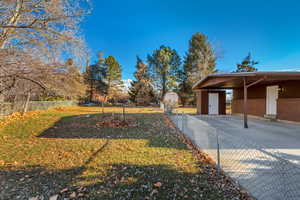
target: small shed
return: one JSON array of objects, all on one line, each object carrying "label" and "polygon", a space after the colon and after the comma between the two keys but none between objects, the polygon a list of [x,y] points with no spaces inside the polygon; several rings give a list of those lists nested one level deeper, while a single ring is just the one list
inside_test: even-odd
[{"label": "small shed", "polygon": [[219,115],[225,115],[226,113],[226,95],[225,90],[211,89],[201,89],[203,90],[198,90],[196,91],[197,99],[197,113],[200,114]]},{"label": "small shed", "polygon": [[[248,114],[261,117],[283,120],[294,121],[300,122],[300,72],[287,72],[279,71],[277,72],[247,72],[209,75],[203,79],[199,81],[193,86],[193,90],[197,93],[197,106],[199,114],[210,114],[209,109],[210,105],[214,106],[219,105],[219,114],[224,114],[223,106],[225,101],[225,89],[233,89],[232,110],[233,114],[244,114],[244,126],[248,128],[247,119]],[[214,91],[218,93],[219,103],[216,103],[217,96],[216,94],[212,94]],[[213,108],[214,112],[216,108]]]}]

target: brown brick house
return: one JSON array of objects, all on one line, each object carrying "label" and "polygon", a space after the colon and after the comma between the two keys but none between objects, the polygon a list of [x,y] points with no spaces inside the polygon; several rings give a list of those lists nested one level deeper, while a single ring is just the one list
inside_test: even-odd
[{"label": "brown brick house", "polygon": [[210,75],[199,81],[193,86],[193,90],[197,92],[197,110],[198,114],[225,114],[225,89],[233,89],[232,110],[232,114],[244,114],[245,118],[245,127],[247,127],[247,114],[262,117],[272,118],[276,119],[300,122],[300,72],[244,72],[242,73],[216,74]]}]

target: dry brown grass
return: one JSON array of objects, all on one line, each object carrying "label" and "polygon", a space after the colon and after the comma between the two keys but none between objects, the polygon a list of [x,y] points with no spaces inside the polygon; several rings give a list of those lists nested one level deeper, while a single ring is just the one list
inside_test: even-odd
[{"label": "dry brown grass", "polygon": [[197,111],[196,107],[181,107],[174,109],[173,113],[174,111],[174,113],[178,112],[179,113],[192,114],[196,114],[197,112]]},{"label": "dry brown grass", "polygon": [[[122,108],[114,107],[105,108],[103,115],[101,107],[70,107],[29,113],[24,116],[15,115],[8,118],[0,128],[0,192],[0,199],[27,199],[33,196],[41,195],[47,199],[50,195],[58,194],[62,197],[68,197],[75,193],[77,200],[81,194],[83,199],[159,199],[163,200],[172,199],[224,199],[232,197],[233,193],[227,193],[227,188],[217,185],[205,171],[201,170],[201,165],[206,166],[205,163],[199,162],[192,152],[178,137],[175,129],[167,125],[164,116],[161,111],[156,108],[126,108],[126,116],[135,122],[135,126],[123,128],[103,128],[96,126],[104,117],[122,117]],[[184,109],[187,112],[194,112],[192,108]],[[62,194],[58,192],[67,187]]]}]

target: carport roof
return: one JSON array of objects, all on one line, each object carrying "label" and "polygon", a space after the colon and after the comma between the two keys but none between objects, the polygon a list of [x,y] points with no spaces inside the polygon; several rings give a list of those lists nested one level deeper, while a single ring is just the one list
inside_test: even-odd
[{"label": "carport roof", "polygon": [[283,71],[279,71],[273,72],[275,71],[271,72],[240,72],[236,73],[218,74],[212,74],[207,76],[203,79],[199,80],[195,85],[194,83],[193,90],[202,89],[225,89],[242,88],[244,85],[244,79],[246,79],[247,84],[250,84],[258,80],[260,85],[267,84],[271,84],[277,82],[289,80],[300,80],[300,72]]}]

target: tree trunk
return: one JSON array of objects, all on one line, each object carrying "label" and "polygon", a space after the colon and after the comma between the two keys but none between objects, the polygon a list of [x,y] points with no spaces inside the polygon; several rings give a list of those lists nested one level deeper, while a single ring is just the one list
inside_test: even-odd
[{"label": "tree trunk", "polygon": [[163,73],[162,76],[162,94],[161,99],[162,101],[166,92],[166,73]]},{"label": "tree trunk", "polygon": [[31,91],[29,91],[27,95],[27,97],[24,107],[23,113],[22,114],[26,113],[28,108],[28,106],[30,99],[31,95]]},{"label": "tree trunk", "polygon": [[186,104],[186,97],[182,96],[181,97],[181,103],[184,108]]},{"label": "tree trunk", "polygon": [[91,79],[90,86],[90,102],[92,102],[93,94],[93,82]]}]

